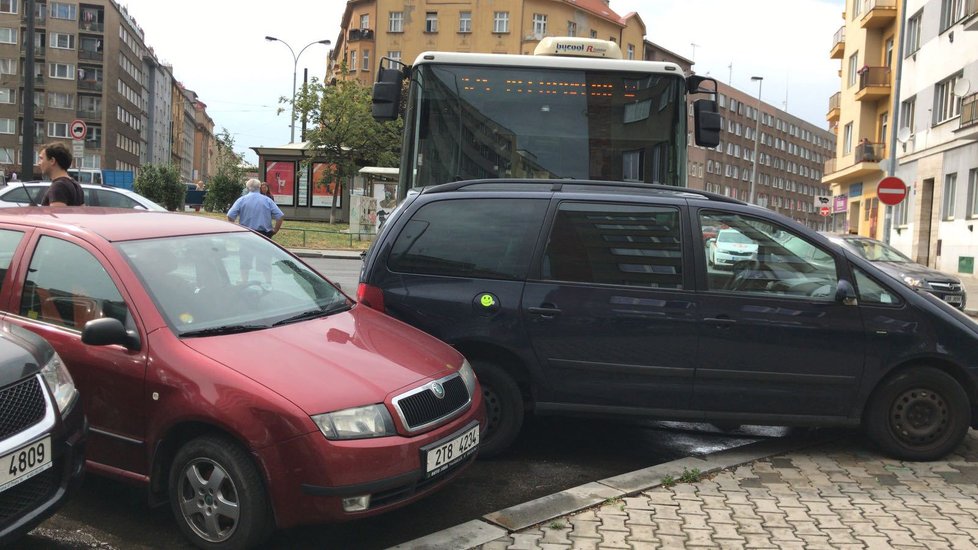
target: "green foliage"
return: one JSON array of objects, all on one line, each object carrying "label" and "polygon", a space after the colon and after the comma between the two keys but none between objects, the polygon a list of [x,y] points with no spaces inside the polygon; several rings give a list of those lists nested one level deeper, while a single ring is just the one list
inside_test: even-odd
[{"label": "green foliage", "polygon": [[667,488],[670,488],[676,485],[676,481],[674,477],[670,475],[666,475],[661,478],[661,485]]},{"label": "green foliage", "polygon": [[699,481],[701,477],[701,472],[696,468],[690,469],[684,468],[682,473],[680,476],[679,481],[686,483],[694,483]]},{"label": "green foliage", "polygon": [[217,143],[216,168],[215,176],[221,176],[237,181],[241,181],[243,177],[243,171],[241,167],[243,159],[242,155],[234,152],[234,139],[225,127],[221,132],[215,135]]},{"label": "green foliage", "polygon": [[560,521],[554,520],[556,521],[552,521],[549,525],[550,530],[560,530],[566,528],[565,524]]},{"label": "green foliage", "polygon": [[141,167],[138,175],[134,181],[134,190],[138,193],[163,206],[171,211],[177,210],[183,203],[186,193],[186,186],[181,181],[179,171],[174,165],[154,165],[150,164]]},{"label": "green foliage", "polygon": [[204,197],[204,207],[206,211],[225,213],[230,209],[236,199],[240,197],[244,189],[244,185],[239,177],[236,179],[226,174],[219,173],[211,179],[207,187],[207,191]]}]

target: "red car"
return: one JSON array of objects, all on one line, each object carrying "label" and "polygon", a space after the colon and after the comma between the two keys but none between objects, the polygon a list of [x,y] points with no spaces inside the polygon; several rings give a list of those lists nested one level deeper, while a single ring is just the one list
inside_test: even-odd
[{"label": "red car", "polygon": [[0,282],[0,308],[8,320],[46,338],[63,359],[77,385],[91,427],[85,463],[89,471],[147,486],[152,501],[169,500],[181,530],[200,548],[247,547],[260,544],[273,529],[373,515],[412,502],[439,488],[474,460],[484,419],[482,392],[469,364],[453,348],[388,316],[356,304],[301,261],[262,236],[227,222],[177,214],[88,207],[73,209],[19,208],[0,212],[0,256],[11,260]]}]

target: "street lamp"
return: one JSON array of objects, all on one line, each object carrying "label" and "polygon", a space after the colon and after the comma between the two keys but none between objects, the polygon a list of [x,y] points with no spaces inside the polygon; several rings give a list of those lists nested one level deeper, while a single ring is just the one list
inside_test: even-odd
[{"label": "street lamp", "polygon": [[749,203],[754,204],[755,198],[757,175],[757,164],[759,152],[759,129],[761,114],[761,94],[763,77],[759,76],[752,76],[750,80],[759,82],[758,83],[757,108],[755,114],[755,134],[754,138],[755,142],[754,152],[752,166],[752,170],[749,193]]},{"label": "street lamp", "polygon": [[283,40],[270,36],[266,36],[264,40],[272,42],[280,42],[287,46],[294,59],[292,98],[291,126],[290,143],[294,143],[295,131],[295,103],[296,89],[297,67],[298,59],[307,48],[315,44],[331,45],[331,40],[321,40],[312,42],[304,46],[297,55],[291,46]]}]

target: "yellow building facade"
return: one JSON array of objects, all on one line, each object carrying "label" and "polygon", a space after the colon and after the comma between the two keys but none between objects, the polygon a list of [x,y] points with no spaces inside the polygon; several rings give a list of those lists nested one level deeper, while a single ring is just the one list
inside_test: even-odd
[{"label": "yellow building facade", "polygon": [[827,119],[837,137],[835,157],[827,161],[822,182],[829,185],[834,196],[832,230],[883,239],[885,205],[878,201],[876,186],[886,174],[889,158],[890,121],[893,113],[893,89],[898,51],[900,4],[899,0],[847,0],[842,24],[833,37],[830,58],[840,60],[840,91],[830,98]]},{"label": "yellow building facade", "polygon": [[531,54],[539,41],[548,36],[574,36],[612,40],[620,45],[624,58],[643,59],[645,25],[636,12],[620,17],[605,0],[414,0],[348,0],[341,23],[341,31],[330,54],[329,65],[329,78],[343,78],[343,67],[348,69],[347,78],[354,78],[365,84],[372,84],[376,76],[380,58],[387,57],[410,65],[423,51],[444,51],[482,53]]}]

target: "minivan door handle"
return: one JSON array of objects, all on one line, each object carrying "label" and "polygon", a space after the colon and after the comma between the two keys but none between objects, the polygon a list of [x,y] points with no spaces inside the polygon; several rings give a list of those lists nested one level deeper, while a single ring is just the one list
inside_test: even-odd
[{"label": "minivan door handle", "polygon": [[715,325],[719,328],[726,328],[737,323],[737,321],[728,317],[724,316],[725,317],[705,318],[704,319],[705,322]]},{"label": "minivan door handle", "polygon": [[526,310],[530,313],[535,315],[539,315],[546,318],[550,318],[560,314],[562,311],[551,304],[544,304],[544,306],[538,307],[530,307]]}]

